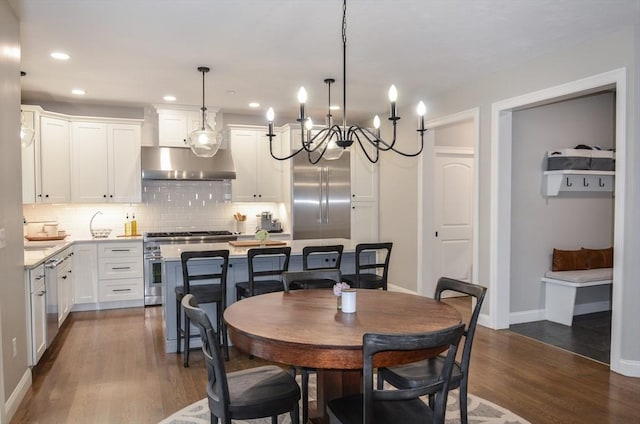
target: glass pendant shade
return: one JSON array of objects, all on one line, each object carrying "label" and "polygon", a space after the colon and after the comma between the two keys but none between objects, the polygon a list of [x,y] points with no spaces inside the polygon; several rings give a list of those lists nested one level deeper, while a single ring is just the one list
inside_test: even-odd
[{"label": "glass pendant shade", "polygon": [[35,134],[35,130],[27,125],[24,121],[24,116],[21,117],[20,136],[22,148],[26,148],[30,146],[34,139]]},{"label": "glass pendant shade", "polygon": [[189,146],[194,154],[200,157],[211,157],[215,155],[221,146],[222,138],[221,134],[213,130],[209,124],[205,120],[199,128],[190,133],[187,141]]},{"label": "glass pendant shade", "polygon": [[339,159],[342,155],[342,154],[346,149],[343,148],[337,145],[336,141],[332,139],[328,143],[328,145],[324,153],[323,158],[326,160],[335,160]]}]

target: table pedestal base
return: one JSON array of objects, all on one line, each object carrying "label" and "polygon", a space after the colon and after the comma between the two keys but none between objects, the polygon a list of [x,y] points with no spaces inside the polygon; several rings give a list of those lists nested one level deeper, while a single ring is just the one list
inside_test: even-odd
[{"label": "table pedestal base", "polygon": [[328,417],[326,411],[326,404],[331,400],[353,394],[362,393],[362,370],[333,370],[317,369],[317,400],[315,414],[310,411],[311,421],[314,423],[319,423],[328,424]]}]

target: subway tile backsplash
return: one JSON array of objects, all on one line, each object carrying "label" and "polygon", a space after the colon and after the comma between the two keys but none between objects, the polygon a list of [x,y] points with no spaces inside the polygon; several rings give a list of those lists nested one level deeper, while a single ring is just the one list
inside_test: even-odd
[{"label": "subway tile backsplash", "polygon": [[24,205],[23,212],[27,222],[48,221],[55,221],[73,237],[84,238],[90,237],[89,224],[92,217],[98,211],[103,212],[94,217],[93,228],[112,228],[111,237],[124,234],[124,224],[127,216],[135,215],[138,222],[138,232],[202,230],[223,230],[236,231],[236,223],[232,214],[239,212],[247,215],[246,232],[253,233],[260,219],[255,216],[264,211],[272,211],[274,218],[280,218],[286,227],[287,218],[283,216],[284,207],[277,203],[232,203],[231,198],[231,181],[168,181],[144,180],[142,184],[142,203],[126,204],[46,204]]}]

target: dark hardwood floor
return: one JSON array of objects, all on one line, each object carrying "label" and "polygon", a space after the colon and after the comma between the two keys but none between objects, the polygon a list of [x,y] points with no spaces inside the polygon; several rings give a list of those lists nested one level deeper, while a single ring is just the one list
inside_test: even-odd
[{"label": "dark hardwood floor", "polygon": [[[189,368],[182,368],[181,355],[164,353],[161,307],[92,312],[72,313],[53,346],[34,371],[33,386],[10,423],[156,423],[164,417],[205,396],[206,373],[201,352],[193,350]],[[534,423],[640,423],[637,405],[640,400],[640,379],[624,377],[609,371],[607,366],[506,330],[496,331],[479,326],[474,344],[470,381],[470,392],[507,408]],[[264,362],[231,349],[231,360],[227,365],[229,371],[258,365]],[[466,312],[471,308],[468,299],[455,298],[446,300]]]},{"label": "dark hardwood floor", "polygon": [[607,311],[575,316],[572,327],[549,321],[538,321],[511,325],[510,330],[533,339],[559,347],[606,364],[610,364],[611,315],[611,311]]}]

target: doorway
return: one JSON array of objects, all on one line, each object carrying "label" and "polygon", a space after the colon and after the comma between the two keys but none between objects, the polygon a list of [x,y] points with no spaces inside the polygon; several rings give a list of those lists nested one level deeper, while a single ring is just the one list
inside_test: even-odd
[{"label": "doorway", "polygon": [[575,97],[609,89],[615,90],[617,94],[615,105],[615,144],[618,157],[615,184],[614,241],[614,249],[617,253],[613,277],[613,304],[621,307],[614,308],[611,320],[611,370],[623,372],[628,366],[623,363],[621,353],[622,329],[622,295],[624,291],[624,259],[625,187],[626,178],[624,161],[627,142],[625,126],[626,112],[626,70],[623,68],[498,102],[492,105],[492,124],[491,191],[492,195],[491,214],[490,257],[489,318],[489,326],[495,329],[508,328],[510,323],[511,229],[512,222],[511,211],[512,141],[512,113],[518,109]]},{"label": "doorway", "polygon": [[418,210],[419,224],[418,251],[418,293],[427,296],[433,296],[438,278],[444,275],[470,282],[477,282],[478,240],[477,234],[478,210],[478,159],[477,154],[479,142],[479,109],[475,108],[435,120],[429,121],[426,125],[429,130],[425,144],[430,147],[422,157],[421,162]]}]

